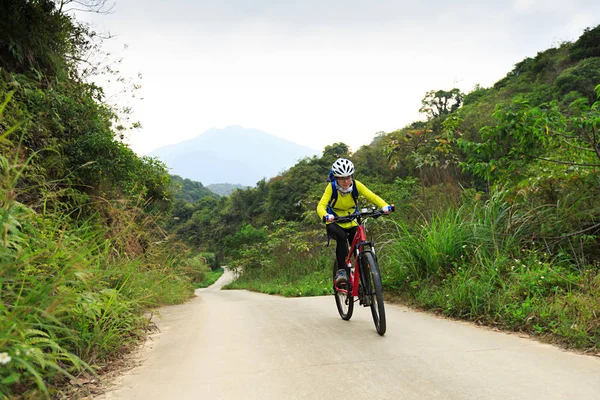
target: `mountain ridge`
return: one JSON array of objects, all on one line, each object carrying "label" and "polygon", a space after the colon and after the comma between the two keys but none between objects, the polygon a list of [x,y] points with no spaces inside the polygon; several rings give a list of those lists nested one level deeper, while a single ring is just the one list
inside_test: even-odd
[{"label": "mountain ridge", "polygon": [[157,158],[166,164],[171,173],[200,182],[204,185],[229,183],[234,185],[253,186],[262,179],[268,179],[273,177],[297,163],[300,159],[319,154],[318,151],[253,128],[247,128],[237,125],[232,125],[225,128],[211,128],[196,137],[174,144],[167,145],[150,152],[148,156]]}]

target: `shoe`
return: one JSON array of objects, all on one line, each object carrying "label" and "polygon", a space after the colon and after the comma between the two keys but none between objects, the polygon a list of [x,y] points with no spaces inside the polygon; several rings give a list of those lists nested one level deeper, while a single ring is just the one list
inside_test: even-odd
[{"label": "shoe", "polygon": [[336,289],[346,289],[347,282],[348,280],[346,271],[343,269],[339,269],[336,273],[334,280],[335,284]]}]

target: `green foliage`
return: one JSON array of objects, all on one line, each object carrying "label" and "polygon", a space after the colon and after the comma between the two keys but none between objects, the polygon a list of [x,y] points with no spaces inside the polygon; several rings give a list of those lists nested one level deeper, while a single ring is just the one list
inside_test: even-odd
[{"label": "green foliage", "polygon": [[267,237],[267,233],[262,229],[257,229],[248,224],[243,224],[240,231],[231,236],[226,237],[224,241],[227,254],[235,256],[246,247],[258,243],[264,242]]},{"label": "green foliage", "polygon": [[173,214],[173,219],[167,226],[169,229],[174,230],[179,238],[192,245],[203,249],[207,249],[209,244],[215,246],[216,241],[220,240],[226,232],[233,232],[233,229],[225,230],[227,228],[220,219],[220,210],[224,203],[225,199],[218,200],[212,197],[206,196],[201,199],[198,203],[194,204],[187,203],[180,200],[175,202],[172,212]]},{"label": "green foliage", "polygon": [[555,83],[561,95],[565,96],[572,92],[576,92],[590,101],[591,104],[597,97],[594,89],[596,85],[600,84],[600,56],[597,57],[589,58],[583,60],[573,67],[564,70],[556,79]]},{"label": "green foliage", "polygon": [[430,118],[440,118],[455,112],[462,104],[465,95],[457,88],[454,88],[448,91],[442,90],[433,91],[435,90],[428,91],[425,96],[421,101],[422,106],[419,111],[426,114]]},{"label": "green foliage", "polygon": [[195,287],[198,288],[204,288],[208,287],[212,285],[221,277],[224,272],[224,268],[217,268],[207,273],[203,281],[196,283]]},{"label": "green foliage", "polygon": [[221,269],[219,261],[216,254],[211,252],[204,252],[199,254],[199,256],[203,258],[205,264],[213,271],[215,271]]},{"label": "green foliage", "polygon": [[[590,281],[561,267],[550,261],[541,260],[534,254],[524,254],[522,258],[508,259],[483,259],[475,265],[468,263],[462,264],[454,274],[446,278],[438,285],[425,285],[414,290],[416,301],[428,307],[438,310],[446,315],[473,320],[491,325],[541,336],[570,347],[581,348],[597,348],[600,344],[600,326],[596,317],[599,308],[595,296],[599,294],[597,281]],[[581,291],[575,290],[576,286],[584,289]]]},{"label": "green foliage", "polygon": [[[446,315],[480,321],[496,326],[543,335],[547,334],[567,345],[578,347],[597,347],[600,343],[600,326],[593,316],[599,308],[594,298],[598,292],[597,268],[583,266],[574,269],[571,258],[563,251],[552,254],[537,251],[534,237],[536,228],[531,226],[540,216],[506,203],[508,192],[500,191],[486,202],[474,199],[455,211],[450,210],[418,225],[397,224],[397,237],[380,255],[380,264],[384,265],[384,285],[389,290],[400,290],[407,294],[409,301],[440,311]],[[580,324],[584,324],[587,328],[579,329]],[[575,303],[575,309],[566,308]]]},{"label": "green foliage", "polygon": [[[361,181],[371,190],[390,203],[394,203],[401,214],[409,211],[410,204],[414,199],[415,194],[419,192],[419,183],[417,179],[413,177],[409,177],[405,179],[398,178],[391,184],[379,182],[379,181],[368,178]],[[359,206],[369,206],[365,204],[364,199],[359,198]]]},{"label": "green foliage", "polygon": [[57,10],[54,2],[47,0],[28,1],[24,0],[5,1],[0,4],[0,13],[3,17],[0,22],[0,30],[3,34],[0,40],[0,67],[7,70],[22,73],[33,71],[40,75],[54,76],[68,73],[65,54],[73,54],[74,50],[72,37],[77,34],[79,29],[68,16]]},{"label": "green foliage", "polygon": [[[7,105],[4,118],[0,126],[18,126],[16,133],[21,133],[21,148],[27,151],[19,151],[5,141],[5,148],[24,158],[37,154],[20,181],[19,186],[27,189],[27,193],[19,190],[19,200],[32,204],[43,195],[49,181],[54,183],[54,192],[57,185],[64,189],[69,188],[74,202],[77,193],[104,197],[125,196],[133,202],[141,201],[154,208],[167,208],[170,196],[168,190],[170,182],[165,166],[157,161],[146,157],[137,157],[133,151],[115,139],[110,127],[113,114],[103,106],[96,104],[92,87],[73,82],[67,82],[50,90],[42,90],[39,83],[18,75],[5,82],[1,75],[0,80],[0,95],[4,94],[2,90],[13,84],[18,87],[12,102]],[[50,201],[49,206],[58,206]],[[51,113],[43,110],[53,109]]]},{"label": "green foliage", "polygon": [[414,124],[410,127],[391,133],[386,143],[384,150],[395,169],[406,170],[406,173],[400,173],[401,177],[409,174],[417,176],[424,186],[430,186],[455,180],[460,177],[460,173],[456,168],[458,161],[456,138],[458,125],[461,121],[460,117],[456,115],[446,116],[444,118],[438,117],[419,124]]},{"label": "green foliage", "polygon": [[312,210],[316,209],[316,204],[315,199],[309,200],[308,195],[315,191],[322,191],[326,184],[331,165],[335,158],[331,159],[325,156],[321,158],[305,158],[292,167],[284,174],[280,177],[274,178],[270,181],[267,188],[269,192],[266,206],[269,217],[269,222],[275,221],[282,218],[286,220],[299,220],[306,210]]},{"label": "green foliage", "polygon": [[182,200],[188,203],[194,203],[206,196],[218,197],[215,193],[203,186],[202,183],[183,178],[177,175],[171,175],[171,180],[172,184],[171,191],[174,195],[174,199],[178,200]]},{"label": "green foliage", "polygon": [[69,160],[69,166],[74,170],[73,177],[74,182],[84,187],[100,188],[99,196],[104,197],[108,194],[112,196],[124,195],[128,197],[139,196],[149,204],[154,204],[164,208],[170,199],[169,187],[171,182],[165,166],[158,160],[147,157],[140,158],[130,149],[122,143],[115,140],[111,134],[92,133],[82,137],[73,143],[64,151]]},{"label": "green foliage", "polygon": [[560,116],[556,114],[556,107],[549,110],[530,107],[527,101],[516,99],[510,105],[506,106],[502,104],[498,105],[493,115],[497,120],[497,125],[481,128],[481,142],[472,142],[465,139],[459,139],[458,144],[467,155],[467,160],[460,164],[465,170],[487,180],[493,181],[502,177],[509,177],[520,172],[524,165],[543,152],[548,139],[547,130],[549,122],[560,124]]},{"label": "green foliage", "polygon": [[191,280],[192,284],[197,285],[205,281],[207,277],[211,270],[206,258],[201,253],[192,257],[187,258],[180,267],[181,272],[187,277]]},{"label": "green foliage", "polygon": [[513,70],[508,73],[506,77],[496,83],[493,87],[493,89],[506,92],[512,96],[519,94],[525,95],[540,90],[537,88],[553,83],[560,71],[572,65],[572,62],[568,60],[570,49],[572,45],[568,43],[564,43],[559,48],[551,48],[539,53],[533,58],[529,57],[516,64]]},{"label": "green foliage", "polygon": [[600,158],[599,136],[596,126],[598,122],[598,102],[589,107],[585,98],[571,103],[569,113],[561,110],[559,105],[556,101],[533,108],[525,100],[515,99],[509,106],[501,104],[495,109],[494,116],[497,120],[497,125],[485,127],[481,129],[482,142],[474,142],[464,139],[459,139],[458,143],[468,156],[461,165],[465,170],[490,181],[501,179],[520,180],[529,167],[538,163],[549,163],[586,167],[596,167]]},{"label": "green foliage", "polygon": [[476,104],[480,102],[487,95],[491,92],[491,89],[487,89],[478,84],[477,84],[473,90],[464,96],[463,102],[463,106],[466,106],[470,104]]},{"label": "green foliage", "polygon": [[302,219],[307,210],[316,208],[316,191],[322,191],[324,187],[317,182],[325,183],[330,166],[329,160],[314,157],[302,160],[280,176],[272,179],[268,182],[264,180],[258,182],[256,187],[243,190],[235,190],[229,197],[217,199],[205,197],[193,205],[176,201],[173,207],[173,221],[169,224],[184,241],[207,250],[217,252],[221,256],[229,253],[231,248],[236,246],[232,238],[247,224],[257,227],[264,226],[282,218],[290,221]]},{"label": "green foliage", "polygon": [[4,235],[0,250],[0,288],[4,305],[0,309],[0,353],[5,353],[12,359],[0,373],[0,395],[7,396],[38,390],[38,395],[52,395],[66,380],[82,373],[94,374],[90,365],[101,365],[143,336],[148,321],[142,314],[147,308],[170,302],[181,302],[189,296],[191,287],[177,263],[162,257],[150,255],[159,248],[149,249],[149,254],[134,258],[127,255],[119,256],[118,244],[105,238],[109,236],[92,225],[67,225],[68,217],[55,214],[43,216],[7,198],[10,188],[3,187],[1,198],[6,199],[0,206],[0,219],[3,223]]},{"label": "green foliage", "polygon": [[530,220],[519,214],[506,201],[508,191],[498,191],[486,202],[482,202],[479,195],[466,201],[457,209],[450,207],[447,211],[434,214],[415,223],[396,222],[397,238],[389,249],[389,263],[397,265],[392,281],[402,285],[418,285],[420,281],[429,279],[440,280],[453,272],[457,265],[479,257],[492,258],[502,254],[511,254],[519,251],[520,245],[526,242],[527,234],[523,229]]},{"label": "green foliage", "polygon": [[346,158],[349,156],[349,148],[344,142],[338,142],[331,145],[325,146],[323,153],[323,157],[332,162],[336,159],[341,157]]},{"label": "green foliage", "polygon": [[576,60],[581,60],[590,57],[600,57],[600,25],[593,28],[587,28],[577,41],[573,44],[571,51],[571,59]]},{"label": "green foliage", "polygon": [[449,273],[458,260],[462,259],[468,251],[467,246],[471,238],[471,232],[469,222],[463,212],[450,209],[445,214],[437,214],[430,220],[421,220],[420,224],[408,224],[402,221],[395,222],[396,229],[395,238],[391,246],[386,251],[383,264],[390,266],[388,275],[384,275],[384,284],[398,289],[409,285],[418,286],[422,280],[434,277],[442,277]]},{"label": "green foliage", "polygon": [[273,294],[277,293],[286,296],[305,296],[322,295],[331,293],[331,277],[333,261],[333,257],[324,246],[324,229],[314,230],[303,230],[299,224],[280,221],[272,225],[269,231],[268,237],[242,249],[239,257],[235,261],[233,265],[240,276],[227,288],[244,288]]},{"label": "green foliage", "polygon": [[383,134],[373,143],[369,145],[363,145],[352,155],[352,159],[355,165],[357,177],[362,180],[365,177],[371,177],[386,182],[392,182],[396,176],[396,172],[388,164],[388,159],[386,153],[386,138]]}]

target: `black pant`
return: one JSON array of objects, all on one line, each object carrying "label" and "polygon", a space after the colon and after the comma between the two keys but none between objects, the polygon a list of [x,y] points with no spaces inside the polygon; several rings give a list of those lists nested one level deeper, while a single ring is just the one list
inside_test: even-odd
[{"label": "black pant", "polygon": [[351,244],[357,230],[357,226],[349,228],[344,228],[340,227],[337,223],[331,223],[326,225],[326,229],[329,236],[337,242],[336,249],[336,256],[338,268],[345,268],[349,277],[349,271],[345,263],[345,259],[348,254],[348,245]]}]

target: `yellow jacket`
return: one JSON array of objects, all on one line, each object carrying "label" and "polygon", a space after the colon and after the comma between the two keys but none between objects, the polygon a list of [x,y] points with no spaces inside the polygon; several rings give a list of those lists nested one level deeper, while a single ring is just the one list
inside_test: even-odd
[{"label": "yellow jacket", "polygon": [[[345,216],[354,213],[355,209],[355,203],[352,197],[352,192],[346,194],[338,193],[338,197],[335,205],[333,209],[337,216]],[[357,180],[353,180],[353,184],[356,185],[359,196],[364,196],[368,201],[380,208],[388,205],[385,201],[371,191],[363,184]],[[331,183],[328,183],[322,197],[319,202],[317,208],[317,214],[322,221],[323,216],[327,215],[327,207],[332,197],[332,187]],[[345,228],[350,228],[357,225],[356,221],[345,223],[339,223],[340,227]]]}]

